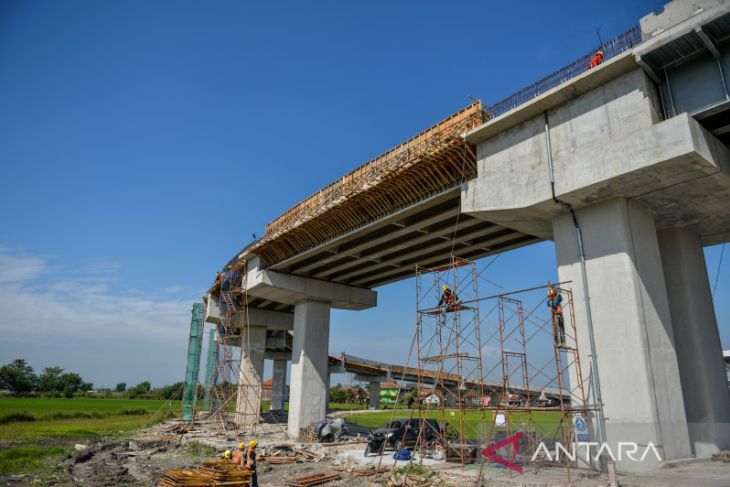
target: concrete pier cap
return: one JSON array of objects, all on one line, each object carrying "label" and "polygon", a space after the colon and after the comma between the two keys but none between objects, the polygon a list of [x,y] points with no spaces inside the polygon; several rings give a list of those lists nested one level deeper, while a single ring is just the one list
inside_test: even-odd
[{"label": "concrete pier cap", "polygon": [[357,310],[367,309],[377,305],[377,293],[369,289],[291,275],[265,269],[259,257],[255,256],[248,256],[248,269],[245,285],[248,295],[272,301],[293,305],[303,302],[314,301],[328,303],[331,308]]}]

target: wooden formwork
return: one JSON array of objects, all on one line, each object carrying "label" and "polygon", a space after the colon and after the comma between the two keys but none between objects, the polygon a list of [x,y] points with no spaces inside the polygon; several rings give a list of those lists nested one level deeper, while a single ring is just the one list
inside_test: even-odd
[{"label": "wooden formwork", "polygon": [[260,256],[269,266],[313,246],[441,191],[455,187],[462,181],[476,176],[476,156],[474,147],[463,139],[463,134],[483,123],[487,117],[480,102],[475,102],[432,127],[368,162],[293,207],[267,225],[265,235],[246,250]]}]

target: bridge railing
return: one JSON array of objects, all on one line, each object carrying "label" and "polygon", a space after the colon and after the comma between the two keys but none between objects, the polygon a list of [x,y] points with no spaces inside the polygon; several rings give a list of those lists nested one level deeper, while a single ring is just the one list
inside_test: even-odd
[{"label": "bridge railing", "polygon": [[[493,119],[531,100],[557,86],[583,73],[588,70],[591,57],[597,52],[598,47],[587,54],[533,84],[486,108]],[[605,43],[602,48],[604,55],[604,61],[624,52],[639,44],[642,40],[639,26],[635,26]]]}]

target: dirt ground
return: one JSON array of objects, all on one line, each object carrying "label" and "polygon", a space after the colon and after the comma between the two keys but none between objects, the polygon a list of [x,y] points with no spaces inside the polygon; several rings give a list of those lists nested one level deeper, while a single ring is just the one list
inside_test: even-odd
[{"label": "dirt ground", "polygon": [[[60,460],[58,465],[42,474],[0,478],[0,486],[20,487],[25,486],[156,486],[164,469],[172,467],[197,467],[205,460],[218,456],[227,448],[234,449],[239,441],[246,441],[250,438],[228,436],[203,423],[192,429],[176,420],[136,432],[132,437],[100,439],[86,444],[77,444],[74,453]],[[364,457],[365,438],[355,436],[336,444],[298,443],[289,441],[279,424],[263,424],[257,435],[260,456],[275,454],[296,458],[296,463],[272,464],[261,461],[258,468],[259,485],[263,487],[287,486],[289,478],[315,474],[340,474],[340,479],[329,482],[325,486],[369,487],[393,484],[393,471],[370,476],[356,476],[351,470],[368,465],[392,468],[393,461],[390,454]],[[621,486],[730,487],[730,455],[726,461],[698,461],[670,465],[648,475],[619,477]],[[489,466],[484,468],[482,484],[492,487],[513,486],[555,487],[580,486],[607,486],[606,476],[586,475],[574,472],[572,478],[567,478],[565,469],[544,469],[517,476],[506,470]],[[403,483],[415,487],[477,486],[479,466],[466,466],[422,459],[428,481]]]},{"label": "dirt ground", "polygon": [[[210,431],[205,427],[187,432],[176,420],[144,430],[140,430],[130,437],[101,439],[77,444],[74,453],[61,460],[58,465],[53,465],[52,472],[0,478],[0,485],[13,487],[47,485],[59,486],[156,486],[164,469],[172,467],[198,467],[204,460],[220,456],[221,452],[228,448],[233,449],[238,442],[247,439],[230,437]],[[332,447],[323,447],[317,444],[307,445],[285,442],[283,430],[275,425],[262,425],[262,430],[258,436],[260,456],[270,450],[270,445],[295,446],[308,452],[312,458],[299,458],[299,462],[290,464],[269,464],[259,461],[258,474],[260,486],[285,486],[288,478],[319,473],[341,475],[341,479],[329,482],[325,485],[358,487],[382,484],[382,476],[359,477],[342,470],[348,466],[336,458],[340,448],[364,450],[365,443],[358,443],[356,438],[350,439],[351,443]]]}]

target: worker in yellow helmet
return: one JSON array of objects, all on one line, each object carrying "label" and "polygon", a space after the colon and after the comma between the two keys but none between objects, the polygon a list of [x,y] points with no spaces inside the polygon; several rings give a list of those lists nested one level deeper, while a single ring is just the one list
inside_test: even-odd
[{"label": "worker in yellow helmet", "polygon": [[228,449],[223,452],[223,458],[226,459],[231,459],[231,451]]},{"label": "worker in yellow helmet", "polygon": [[245,456],[245,445],[242,441],[238,444],[238,448],[236,451],[234,455],[234,460],[236,464],[242,467],[243,465],[243,460]]},{"label": "worker in yellow helmet", "polygon": [[249,446],[246,454],[246,458],[245,469],[252,471],[252,482],[251,487],[258,487],[257,479],[256,464],[256,452],[257,440],[254,439],[249,442]]},{"label": "worker in yellow helmet", "polygon": [[442,285],[442,294],[437,306],[439,307],[446,306],[446,311],[449,312],[454,310],[458,303],[458,297],[456,293],[450,289],[448,285]]},{"label": "worker in yellow helmet", "polygon": [[559,348],[563,348],[566,346],[564,320],[562,306],[562,296],[558,289],[552,286],[550,286],[548,290],[548,298],[546,303],[550,310],[553,327],[554,345]]},{"label": "worker in yellow helmet", "polygon": [[604,55],[603,51],[599,49],[596,53],[591,59],[589,65],[589,69],[595,68],[596,67],[601,64],[603,59]]}]

